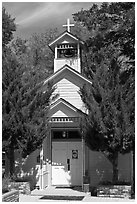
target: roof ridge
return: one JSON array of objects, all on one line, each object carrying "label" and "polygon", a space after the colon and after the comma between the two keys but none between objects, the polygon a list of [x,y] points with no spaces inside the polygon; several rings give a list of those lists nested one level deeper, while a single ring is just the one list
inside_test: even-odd
[{"label": "roof ridge", "polygon": [[59,69],[47,78],[44,82],[45,85],[50,79],[51,78],[55,75],[57,74],[65,68],[67,67],[72,71],[76,73],[78,75],[86,80],[90,83],[92,83],[89,79],[84,76],[79,72],[71,67],[67,64],[64,65]]},{"label": "roof ridge", "polygon": [[56,105],[56,103],[60,102],[58,101],[63,101],[64,102],[70,106],[74,109],[76,109],[78,112],[83,113],[82,111],[68,101],[61,97],[62,98],[57,99],[52,105],[51,103],[51,107],[55,105]]}]

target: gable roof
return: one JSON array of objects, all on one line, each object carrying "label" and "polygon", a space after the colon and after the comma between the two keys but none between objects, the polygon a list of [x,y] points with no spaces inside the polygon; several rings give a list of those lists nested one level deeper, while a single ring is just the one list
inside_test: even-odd
[{"label": "gable roof", "polygon": [[[80,110],[78,109],[70,103],[64,99],[63,98],[59,98],[58,100],[53,103],[50,107],[50,111],[49,112],[51,118],[53,114],[54,115],[57,111],[62,111],[63,113],[64,109],[66,113],[67,111],[68,109],[69,111],[69,113],[65,115],[68,117],[72,117],[76,116],[77,117],[80,115],[85,114]],[[63,108],[64,107],[66,108]]]},{"label": "gable roof", "polygon": [[65,65],[60,69],[58,70],[49,77],[44,81],[44,84],[48,83],[49,81],[53,81],[53,85],[54,84],[56,83],[64,77],[68,77],[69,73],[71,76],[72,72],[74,76],[76,76],[81,79],[85,82],[91,84],[92,86],[92,82],[88,79],[81,75],[79,72],[72,68],[68,65],[67,64]]},{"label": "gable roof", "polygon": [[78,38],[78,37],[67,31],[65,31],[60,35],[53,41],[49,44],[49,46],[53,52],[55,47],[55,46],[65,38],[68,37],[73,40],[73,41],[82,44],[80,45],[84,45],[84,42]]}]

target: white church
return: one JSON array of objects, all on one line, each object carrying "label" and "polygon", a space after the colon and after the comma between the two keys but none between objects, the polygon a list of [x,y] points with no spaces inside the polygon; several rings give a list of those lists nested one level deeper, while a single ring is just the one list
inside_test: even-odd
[{"label": "white church", "polygon": [[[41,189],[52,186],[62,186],[64,187],[79,186],[83,187],[85,175],[89,177],[89,181],[90,186],[97,186],[102,181],[112,181],[112,164],[107,160],[103,154],[95,151],[91,151],[86,145],[83,138],[81,136],[81,131],[80,127],[81,119],[87,112],[79,94],[80,86],[81,88],[85,84],[92,86],[92,82],[86,78],[81,74],[81,53],[85,43],[70,32],[70,27],[73,26],[68,19],[66,27],[68,29],[48,45],[54,53],[54,72],[50,77],[45,80],[44,84],[52,82],[55,87],[55,91],[54,94],[57,94],[57,98],[52,102],[48,116],[49,118],[50,133],[46,136],[43,142],[41,150],[37,150],[30,155],[25,159],[17,157],[16,166],[16,170],[22,175],[31,177],[35,186]],[[127,154],[123,156],[119,154],[119,180],[129,182],[131,179],[131,155]]]}]

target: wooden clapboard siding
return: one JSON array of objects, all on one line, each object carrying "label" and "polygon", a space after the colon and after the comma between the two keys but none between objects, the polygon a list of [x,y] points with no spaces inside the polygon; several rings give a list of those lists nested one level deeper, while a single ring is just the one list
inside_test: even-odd
[{"label": "wooden clapboard siding", "polygon": [[73,83],[68,80],[69,79],[64,78],[63,79],[59,81],[56,85],[55,95],[56,94],[60,95],[59,96],[59,98],[63,98],[64,99],[70,103],[74,106],[79,109],[82,109],[83,105],[83,103],[80,96],[78,92],[79,92],[79,87]]},{"label": "wooden clapboard siding", "polygon": [[54,59],[54,72],[55,72],[66,64],[70,66],[74,69],[79,72],[81,71],[80,68],[80,58],[71,58],[69,59]]}]

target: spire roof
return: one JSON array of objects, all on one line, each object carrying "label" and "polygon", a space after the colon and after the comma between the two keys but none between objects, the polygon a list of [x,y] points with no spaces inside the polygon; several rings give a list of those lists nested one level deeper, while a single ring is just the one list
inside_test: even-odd
[{"label": "spire roof", "polygon": [[82,44],[80,45],[84,45],[84,41],[80,40],[78,37],[67,31],[64,31],[63,33],[59,35],[56,39],[49,44],[49,46],[53,52],[55,50],[55,46],[58,44],[63,43],[61,42],[65,41],[66,38],[70,39],[72,42],[77,43],[75,42]]}]

